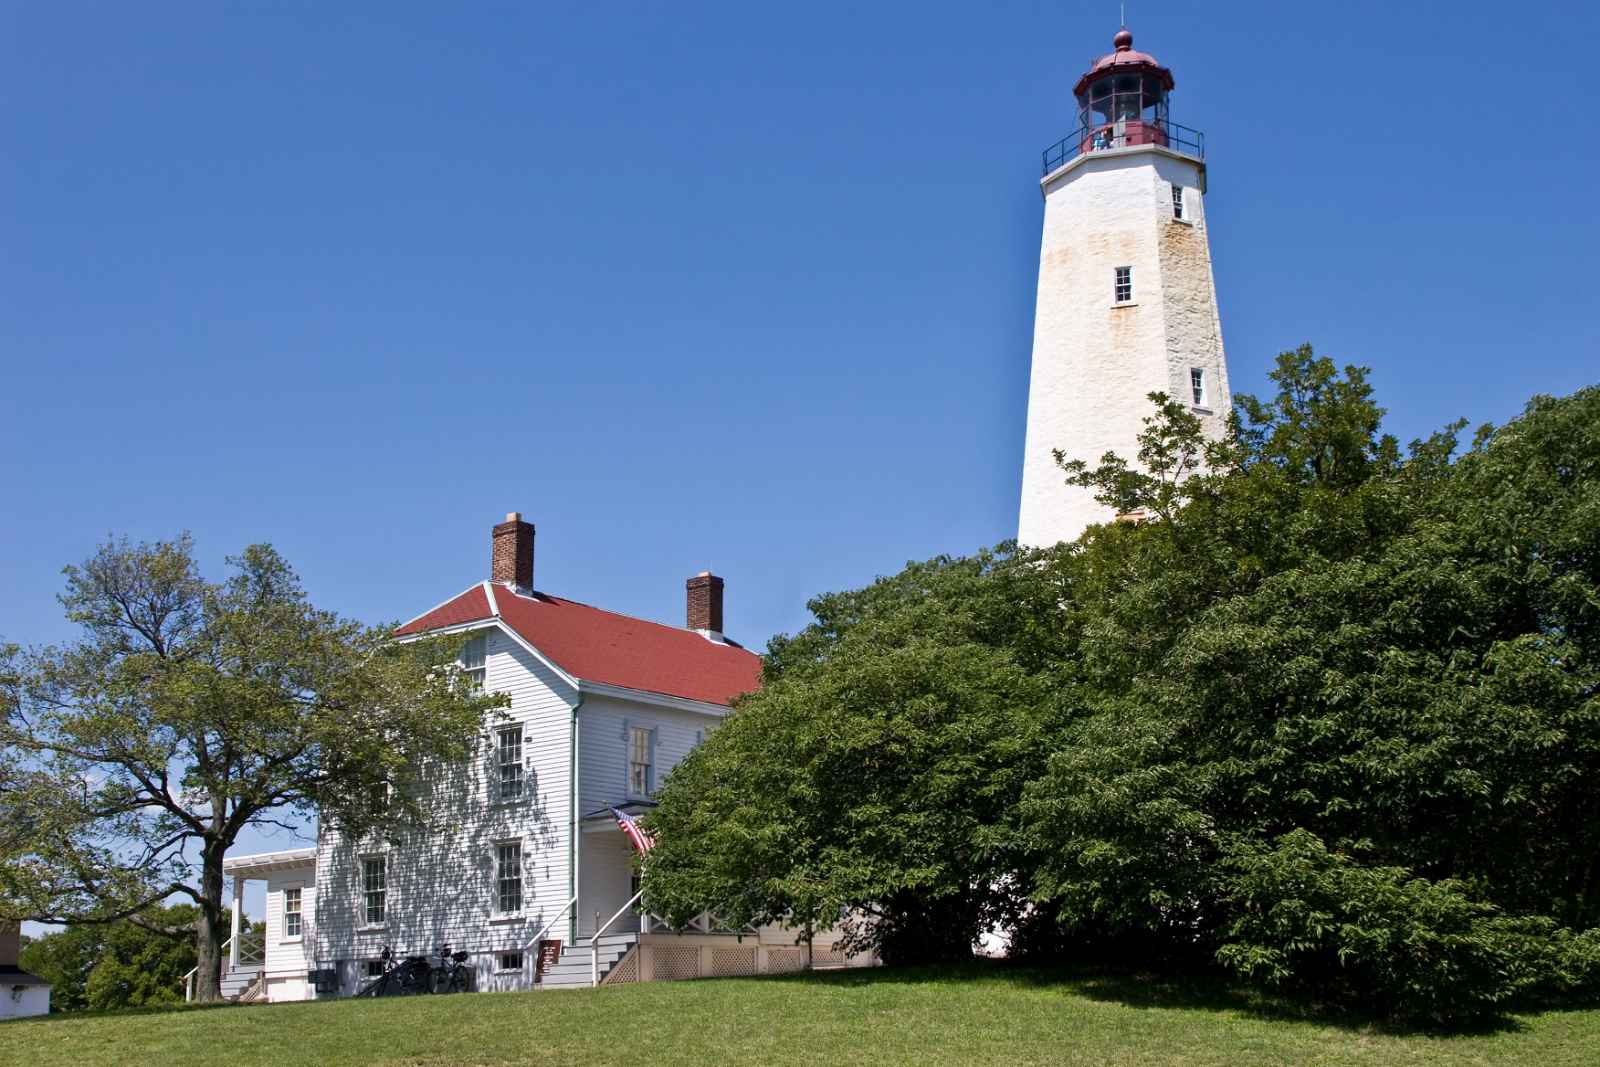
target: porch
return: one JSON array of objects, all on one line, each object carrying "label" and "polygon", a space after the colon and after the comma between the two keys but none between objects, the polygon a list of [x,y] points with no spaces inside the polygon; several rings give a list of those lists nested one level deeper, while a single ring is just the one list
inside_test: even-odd
[{"label": "porch", "polygon": [[[639,906],[643,891],[633,863],[634,851],[608,807],[586,815],[582,821],[579,891],[565,910],[535,935],[527,948],[533,959],[538,989],[580,988],[632,982],[787,973],[813,968],[873,965],[877,961],[869,954],[846,956],[834,931],[818,932],[807,942],[797,931],[774,925],[757,929],[730,927],[708,912],[695,917],[682,931],[674,930],[662,917],[644,912]],[[645,806],[636,802],[621,809],[634,816]]]},{"label": "porch", "polygon": [[[310,999],[306,978],[309,966],[315,880],[316,849],[305,848],[229,858],[224,861],[224,872],[232,881],[231,934],[224,943],[221,988],[223,999],[237,1002],[299,1000]],[[264,914],[259,923],[248,920],[243,903],[248,882],[265,881]],[[196,968],[184,975],[186,1001],[194,998]]]}]

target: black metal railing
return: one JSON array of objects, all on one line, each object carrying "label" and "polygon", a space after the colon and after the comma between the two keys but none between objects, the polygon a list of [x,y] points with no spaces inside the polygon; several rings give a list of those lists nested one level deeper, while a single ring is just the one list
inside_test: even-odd
[{"label": "black metal railing", "polygon": [[1204,135],[1200,131],[1165,120],[1153,121],[1130,121],[1081,127],[1072,134],[1043,151],[1043,174],[1048,175],[1079,156],[1090,152],[1146,145],[1158,145],[1178,153],[1204,160]]}]

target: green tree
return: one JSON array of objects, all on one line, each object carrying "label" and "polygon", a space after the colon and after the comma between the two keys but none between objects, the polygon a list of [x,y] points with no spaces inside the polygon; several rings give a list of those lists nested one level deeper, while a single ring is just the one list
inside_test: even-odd
[{"label": "green tree", "polygon": [[143,918],[150,906],[176,893],[193,900],[198,999],[218,997],[224,928],[222,857],[246,827],[279,826],[313,812],[353,833],[424,817],[410,786],[420,767],[463,759],[484,719],[505,698],[479,693],[455,667],[459,643],[440,639],[397,644],[386,629],[365,626],[311,606],[290,566],[269,546],[255,545],[229,561],[233,573],[218,583],[202,579],[186,538],[151,544],[108,543],[81,566],[67,568],[63,606],[84,635],[76,643],[12,654],[3,678],[6,709],[0,781],[0,906],[10,917],[83,923],[118,920],[168,930]]},{"label": "green tree", "polygon": [[886,959],[899,962],[968,956],[981,929],[1014,913],[1028,892],[1015,844],[1015,803],[1042,750],[1043,647],[1050,636],[1029,631],[1023,604],[1042,590],[1011,554],[919,563],[862,591],[818,597],[809,604],[816,621],[798,635],[773,641],[763,684],[667,780],[649,824],[659,835],[645,882],[647,906],[681,923],[704,908],[735,924],[781,922],[806,930],[833,927],[843,915],[859,910],[872,920],[847,931],[857,946],[878,945]]},{"label": "green tree", "polygon": [[1061,459],[1066,480],[1147,521],[1094,527],[1072,545],[918,563],[863,590],[816,598],[811,627],[769,646],[764,683],[664,784],[645,899],[679,921],[705,906],[732,921],[821,925],[858,908],[888,960],[960,956],[987,921],[1016,918],[1028,945],[1113,952],[1148,963],[1214,961],[1250,981],[1378,1007],[1397,1016],[1449,1019],[1495,1011],[1530,990],[1600,995],[1600,398],[1600,388],[1534,402],[1509,426],[1481,431],[1461,455],[1458,423],[1404,448],[1387,433],[1364,368],[1339,368],[1307,347],[1279,356],[1270,399],[1240,398],[1223,440],[1208,441],[1188,409],[1158,394],[1136,458]]},{"label": "green tree", "polygon": [[197,964],[193,937],[173,936],[156,930],[192,930],[200,915],[194,905],[175,905],[142,916],[144,923],[119,922],[108,925],[101,952],[85,981],[86,1006],[94,1010],[182,1003],[184,999],[184,975]]},{"label": "green tree", "polygon": [[1024,806],[1038,847],[1037,892],[1070,928],[1145,937],[1208,954],[1258,981],[1307,982],[1407,1014],[1439,1016],[1489,1010],[1541,976],[1509,966],[1559,943],[1581,954],[1592,942],[1557,930],[1597,925],[1595,796],[1600,794],[1600,645],[1596,623],[1600,602],[1600,389],[1536,402],[1507,428],[1481,431],[1472,450],[1453,463],[1458,425],[1402,450],[1386,435],[1363,370],[1335,367],[1304,349],[1280,357],[1272,402],[1242,398],[1228,440],[1208,447],[1162,407],[1145,438],[1188,437],[1209,463],[1175,489],[1133,482],[1121,462],[1067,465],[1069,477],[1119,507],[1163,505],[1162,521],[1094,530],[1080,546],[1075,566],[1118,577],[1064,608],[1081,619],[1081,701],[1045,775],[1030,785]]},{"label": "green tree", "polygon": [[88,925],[70,925],[61,930],[47,933],[23,946],[18,959],[21,968],[51,983],[51,1011],[56,1012],[82,1011],[88,1008],[86,988],[89,975],[101,953],[108,924],[92,924]]}]

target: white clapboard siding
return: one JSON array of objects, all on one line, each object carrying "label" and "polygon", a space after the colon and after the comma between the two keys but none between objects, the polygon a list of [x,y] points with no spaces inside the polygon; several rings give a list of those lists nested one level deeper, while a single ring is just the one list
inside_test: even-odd
[{"label": "white clapboard siding", "polygon": [[[580,778],[581,810],[585,816],[638,798],[629,793],[629,731],[635,727],[652,730],[653,785],[658,791],[668,772],[720,721],[720,717],[606,696],[588,695],[580,711]],[[582,898],[578,932],[581,938],[593,935],[597,912],[602,923],[631,897],[632,866],[630,849],[620,830],[583,834],[580,861]],[[638,930],[637,920],[630,916],[619,920],[607,933]]]},{"label": "white clapboard siding", "polygon": [[607,696],[587,696],[580,712],[581,748],[580,790],[584,815],[634,798],[629,795],[628,731],[632,726],[654,730],[654,785],[658,791],[669,770],[685,757],[720,720],[718,716],[674,709]]},{"label": "white clapboard siding", "polygon": [[[430,805],[443,830],[411,835],[398,845],[376,839],[350,843],[329,830],[318,837],[316,956],[320,966],[341,965],[341,984],[347,993],[360,981],[362,961],[376,958],[385,944],[400,954],[427,954],[446,944],[472,952],[478,988],[516,986],[521,978],[496,974],[498,953],[521,948],[570,898],[569,861],[571,708],[578,698],[572,687],[498,628],[487,629],[486,687],[510,695],[508,717],[487,722],[469,766],[441,769],[430,776]],[[496,729],[515,722],[523,725],[524,786],[522,799],[502,804],[495,796]],[[497,915],[496,845],[519,839],[523,850],[523,910],[514,916]],[[379,929],[365,925],[360,859],[371,854],[387,857],[386,921]]]},{"label": "white clapboard siding", "polygon": [[[298,870],[273,872],[266,879],[264,966],[268,976],[303,976],[314,967],[315,936],[312,926],[315,915],[315,876],[312,864]],[[286,937],[284,931],[284,889],[298,886],[301,891],[301,935],[295,939]]]},{"label": "white clapboard siding", "polygon": [[[583,835],[581,858],[583,912],[580,918],[579,933],[580,940],[593,936],[597,919],[602,924],[618,911],[633,894],[632,848],[621,832],[588,832]],[[640,928],[638,915],[630,913],[624,915],[606,930],[607,935],[638,932]]]}]

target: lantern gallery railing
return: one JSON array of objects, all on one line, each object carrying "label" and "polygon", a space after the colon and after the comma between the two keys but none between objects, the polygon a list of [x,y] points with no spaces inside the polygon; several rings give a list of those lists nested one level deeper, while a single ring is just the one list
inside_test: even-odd
[{"label": "lantern gallery railing", "polygon": [[1131,119],[1083,127],[1043,151],[1043,174],[1047,176],[1079,156],[1090,152],[1146,145],[1158,145],[1179,153],[1204,159],[1204,135],[1198,131],[1163,119],[1148,121]]}]

